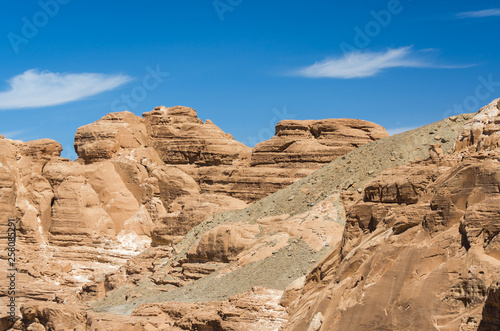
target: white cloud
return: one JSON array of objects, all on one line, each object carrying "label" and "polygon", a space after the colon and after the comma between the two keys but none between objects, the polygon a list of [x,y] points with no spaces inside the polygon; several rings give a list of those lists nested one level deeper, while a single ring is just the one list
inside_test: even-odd
[{"label": "white cloud", "polygon": [[78,100],[113,89],[131,80],[131,78],[125,75],[108,75],[96,73],[55,73],[31,69],[8,80],[10,85],[10,89],[6,91],[0,92],[0,109],[13,109],[43,107],[58,105]]},{"label": "white cloud", "polygon": [[493,9],[489,9],[485,10],[475,11],[464,12],[456,14],[456,17],[461,19],[468,18],[480,18],[489,17],[500,16],[500,10],[499,8],[495,8]]},{"label": "white cloud", "polygon": [[345,79],[362,78],[374,76],[389,68],[407,67],[420,68],[462,69],[476,66],[476,64],[456,65],[446,65],[436,64],[429,60],[424,59],[431,53],[435,52],[435,49],[427,49],[416,52],[412,52],[412,46],[389,49],[385,52],[355,51],[338,58],[329,58],[306,67],[296,70],[290,73],[293,75],[311,78],[330,78]]},{"label": "white cloud", "polygon": [[336,58],[330,58],[307,67],[298,70],[293,73],[296,75],[312,78],[319,78],[323,77],[345,79],[360,78],[374,76],[386,69],[400,67],[431,67],[431,64],[412,56],[411,51],[411,47],[400,47],[402,48],[389,49],[384,52],[353,52],[342,57]]},{"label": "white cloud", "polygon": [[391,136],[397,134],[408,131],[418,128],[419,127],[400,127],[396,128],[391,128],[386,130]]}]

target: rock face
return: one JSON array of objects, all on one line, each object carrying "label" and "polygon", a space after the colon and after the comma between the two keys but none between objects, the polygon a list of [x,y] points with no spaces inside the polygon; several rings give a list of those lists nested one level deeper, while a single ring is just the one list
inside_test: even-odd
[{"label": "rock face", "polygon": [[[59,143],[46,139],[26,143],[0,138],[0,182],[2,193],[0,208],[2,233],[2,245],[6,243],[7,225],[9,219],[17,220],[16,266],[19,272],[17,286],[18,304],[31,300],[78,302],[78,291],[83,284],[112,271],[150,244],[152,221],[145,207],[140,204],[122,181],[112,162],[105,161],[86,166],[60,157],[61,147]],[[2,274],[5,279],[8,267],[6,256],[7,250],[2,253]],[[6,298],[8,289],[3,282],[0,289],[2,303]]]},{"label": "rock face", "polygon": [[199,119],[194,109],[180,106],[168,108],[162,106],[143,114],[143,119],[128,112],[109,114],[100,120],[79,129],[75,138],[75,148],[79,157],[87,163],[99,162],[106,159],[133,158],[137,161],[164,164],[183,171],[195,180],[201,193],[220,194],[228,195],[247,202],[252,202],[264,197],[308,175],[325,164],[362,145],[389,136],[384,128],[373,123],[361,120],[339,119],[295,121],[282,121],[276,125],[276,136],[252,149],[234,140],[232,136],[224,132],[209,120],[203,121]]},{"label": "rock face", "polygon": [[174,331],[191,330],[246,330],[253,331],[278,329],[286,319],[287,314],[284,307],[279,305],[279,300],[282,292],[263,288],[255,288],[251,291],[234,296],[228,302],[186,303],[175,302],[171,303],[145,304],[137,307],[130,317],[96,313],[87,311],[84,306],[39,303],[25,306],[21,309],[22,319],[18,320],[15,326],[17,330],[108,330],[115,331],[126,330],[153,331],[170,330]]},{"label": "rock face", "polygon": [[[272,193],[306,176],[324,164],[363,144],[388,136],[384,129],[376,124],[359,120],[335,119],[316,121],[281,121],[276,128],[277,136],[267,142],[262,143],[252,149],[234,140],[232,136],[224,132],[209,120],[204,122],[198,118],[195,109],[180,106],[168,108],[162,106],[143,114],[143,119],[127,112],[109,114],[98,121],[78,129],[75,139],[75,149],[81,160],[89,165],[110,160],[126,186],[139,203],[147,205],[154,225],[152,237],[155,244],[166,244],[178,241],[194,226],[215,212],[241,208],[245,205]],[[143,195],[151,195],[144,201]]]},{"label": "rock face", "polygon": [[389,136],[384,128],[371,122],[349,119],[328,119],[315,121],[311,120],[285,120],[277,123],[275,136],[269,140],[255,145],[252,156],[252,165],[257,166],[290,167],[317,169],[323,165],[341,156],[362,145]]},{"label": "rock face", "polygon": [[187,107],[176,107],[168,108],[161,106],[150,112],[143,114],[145,124],[148,134],[148,142],[158,153],[161,159],[167,164],[191,164],[208,166],[209,165],[231,165],[237,160],[243,159],[250,156],[251,152],[250,148],[239,142],[235,141],[231,135],[224,132],[210,121],[204,122],[198,118],[195,110]]},{"label": "rock face", "polygon": [[386,171],[366,185],[359,200],[350,203],[346,215],[346,224],[341,244],[316,266],[308,275],[300,297],[290,305],[290,318],[287,330],[305,330],[313,324],[318,313],[324,317],[322,330],[349,330],[372,329],[411,330],[491,330],[500,328],[500,310],[498,306],[498,288],[500,264],[498,252],[498,234],[500,230],[500,151],[491,127],[499,120],[498,99],[483,109],[460,131],[455,144],[455,154],[436,160],[420,161]]},{"label": "rock face", "polygon": [[[2,329],[25,330],[294,330],[499,330],[500,220],[500,150],[498,145],[499,99],[473,116],[457,116],[387,139],[384,129],[372,123],[354,120],[283,121],[278,124],[276,137],[251,149],[239,143],[210,122],[198,120],[195,110],[186,107],[158,108],[139,117],[127,112],[110,114],[78,130],[74,144],[80,158],[74,162],[60,157],[61,145],[49,139],[24,143],[0,138],[0,225],[7,234],[7,218],[18,219],[18,294],[21,319],[10,325],[4,316],[0,316]],[[0,281],[0,304],[6,305],[8,286]],[[6,280],[6,251],[2,253],[0,278]]]},{"label": "rock face", "polygon": [[79,157],[87,163],[91,163],[109,159],[117,152],[121,149],[139,148],[145,145],[147,141],[147,132],[141,118],[129,112],[122,112],[118,113],[112,113],[105,116],[100,120],[94,123],[79,128],[75,136],[75,150]]},{"label": "rock face", "polygon": [[500,146],[500,99],[498,99],[481,109],[471,122],[467,123],[461,131],[455,146],[455,152],[466,150],[473,151],[494,150]]},{"label": "rock face", "polygon": [[[250,229],[216,228],[181,261],[181,273],[172,275],[173,280],[163,279],[160,261],[172,257],[178,249],[170,245],[180,242],[191,229],[215,213],[245,208],[250,203],[278,190],[311,173],[313,169],[307,164],[252,164],[252,149],[236,141],[209,120],[204,122],[198,118],[195,109],[180,106],[169,108],[161,106],[139,117],[129,112],[112,113],[77,130],[74,146],[79,158],[74,162],[60,157],[61,144],[49,139],[24,142],[0,138],[0,228],[7,234],[7,219],[16,219],[18,227],[19,305],[32,300],[73,303],[98,298],[123,283],[122,276],[129,282],[137,281],[141,273],[149,273],[154,282],[186,283],[210,274],[215,266],[227,266],[228,261],[239,261],[240,267],[258,259],[241,253],[250,249],[261,249],[260,257],[269,256],[274,250],[265,248],[278,239],[278,248],[289,238],[296,238],[302,227],[311,233],[310,243],[317,252],[339,227],[311,220],[299,225],[287,220],[276,223],[290,227],[287,235],[259,239],[259,226],[274,232],[277,225],[263,223]],[[358,136],[341,133],[334,139],[327,138],[330,147],[337,141],[339,145],[353,147],[383,137],[369,132],[381,127],[368,122],[353,121],[359,128]],[[49,318],[45,309],[36,313],[40,323],[31,321],[31,329],[40,329]],[[341,154],[331,151],[322,154],[315,167]],[[347,128],[346,120],[329,120],[327,126]],[[1,285],[0,290],[1,300],[6,300],[7,286]],[[7,270],[5,250],[0,261]],[[307,151],[288,150],[297,156]],[[248,236],[246,244],[242,245],[240,236]],[[312,136],[294,140],[319,140]],[[150,251],[134,258],[149,247]],[[309,121],[311,126],[322,121]],[[135,266],[125,261],[138,261]],[[6,236],[1,235],[0,240],[5,243]]]},{"label": "rock face", "polygon": [[[356,202],[363,187],[379,176],[383,170],[403,165],[416,159],[429,159],[433,152],[440,151],[441,158],[450,151],[464,121],[473,116],[457,116],[413,131],[365,145],[340,158],[336,159],[311,175],[243,209],[214,215],[195,227],[175,246],[175,250],[168,259],[152,249],[131,259],[127,265],[109,275],[104,287],[113,289],[107,292],[102,300],[94,304],[94,309],[112,312],[116,309],[123,313],[132,313],[138,305],[159,302],[206,302],[226,300],[237,294],[258,286],[287,291],[280,301],[283,306],[289,307],[302,291],[303,277],[330,249],[335,248],[342,241],[345,222],[345,209]],[[414,170],[421,177],[413,182],[416,187],[433,176]],[[314,319],[316,327],[327,318],[321,314],[316,313]],[[439,148],[435,141],[439,141],[443,144]]]}]

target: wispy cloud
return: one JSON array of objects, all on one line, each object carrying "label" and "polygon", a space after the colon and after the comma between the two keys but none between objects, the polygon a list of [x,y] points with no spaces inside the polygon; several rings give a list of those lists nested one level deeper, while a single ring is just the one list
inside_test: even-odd
[{"label": "wispy cloud", "polygon": [[385,69],[399,67],[423,67],[429,65],[417,59],[410,59],[411,47],[400,47],[402,48],[390,49],[384,52],[352,52],[342,57],[334,58],[330,58],[301,69],[294,71],[296,75],[313,78],[319,78],[323,77],[345,79],[360,78],[374,76]]},{"label": "wispy cloud", "polygon": [[[292,72],[293,75],[312,78],[330,78],[345,79],[362,78],[374,76],[389,68],[407,67],[422,68],[466,68],[472,65],[451,66],[449,65],[437,65],[422,57],[422,54],[414,54],[411,46],[398,48],[390,49],[384,52],[356,51],[341,57],[327,59],[309,66]],[[424,54],[429,50],[419,52]]]},{"label": "wispy cloud", "polygon": [[13,109],[43,107],[58,105],[78,100],[110,90],[114,89],[132,79],[128,76],[119,74],[117,75],[108,75],[96,73],[54,73],[47,71],[42,71],[31,69],[8,80],[10,86],[9,90],[0,92],[0,109]]},{"label": "wispy cloud", "polygon": [[500,8],[492,8],[494,9],[490,9],[475,11],[463,12],[456,14],[456,18],[462,19],[467,18],[478,18],[491,17],[500,16]]}]

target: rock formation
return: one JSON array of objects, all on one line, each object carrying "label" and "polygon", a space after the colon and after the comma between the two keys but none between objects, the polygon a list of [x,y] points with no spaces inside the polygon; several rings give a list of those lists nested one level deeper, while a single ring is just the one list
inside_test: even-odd
[{"label": "rock formation", "polygon": [[[186,107],[167,108],[162,106],[139,117],[129,112],[111,113],[94,123],[78,128],[75,138],[75,149],[79,158],[74,162],[60,157],[61,145],[50,139],[23,142],[0,138],[0,225],[6,235],[8,219],[16,219],[18,228],[19,305],[33,300],[76,304],[98,298],[125,283],[133,283],[149,273],[153,282],[183,284],[204,277],[215,270],[211,263],[222,269],[243,250],[255,246],[265,248],[271,241],[258,238],[260,232],[254,228],[247,234],[244,225],[241,233],[215,229],[180,262],[181,272],[163,279],[164,272],[159,261],[174,256],[177,249],[170,244],[180,242],[192,228],[215,213],[239,209],[309,174],[312,170],[304,165],[279,165],[280,169],[252,165],[252,149],[236,141],[209,120],[204,122],[197,118],[196,110]],[[352,147],[383,137],[384,129],[372,123],[352,120],[357,126],[378,129],[379,135],[365,135],[363,129],[349,139]],[[256,257],[241,257],[241,266],[256,261]],[[317,166],[340,155],[332,152],[329,159],[318,159]],[[330,120],[332,128],[338,122],[345,126],[348,120]],[[248,243],[241,246],[240,235],[248,236]],[[339,229],[327,228],[319,232],[323,235]],[[0,292],[6,300],[7,287],[1,286]],[[317,251],[322,247],[322,239],[313,245]],[[217,247],[221,240],[230,242],[221,249]],[[1,262],[5,271],[7,267],[4,251]],[[47,328],[47,316],[38,319]],[[41,328],[29,316],[32,328]],[[303,225],[311,230],[318,222]],[[338,145],[347,143],[338,138]],[[313,242],[319,235],[311,234]],[[292,236],[301,231],[295,228]],[[149,248],[149,253],[138,254]],[[20,312],[31,316],[28,310]],[[271,250],[261,256],[271,255]],[[138,261],[136,266],[129,261]]]},{"label": "rock formation", "polygon": [[307,120],[303,121],[295,120],[283,120],[277,124],[275,136],[269,140],[260,143],[255,146],[252,156],[252,165],[260,166],[310,168],[316,169],[340,156],[341,156],[362,145],[388,136],[387,132],[381,127],[373,123],[360,120],[346,119],[329,119],[317,121]]},{"label": "rock formation", "polygon": [[[271,195],[240,211],[233,211],[213,216],[190,231],[176,247],[176,252],[168,260],[155,257],[160,255],[153,250],[132,259],[130,264],[109,275],[110,281],[105,282],[104,286],[115,289],[106,293],[106,297],[93,306],[96,311],[113,311],[118,308],[121,312],[132,313],[139,303],[156,306],[155,302],[210,302],[214,300],[226,300],[238,293],[251,290],[253,285],[286,291],[280,303],[288,307],[300,293],[302,281],[293,282],[296,278],[300,280],[331,247],[335,248],[341,241],[345,217],[343,207],[354,203],[359,190],[379,175],[385,169],[404,164],[415,159],[428,159],[437,148],[436,141],[440,141],[442,153],[450,153],[455,139],[467,116],[459,116],[407,133],[363,146],[329,164],[309,177]],[[325,319],[318,314],[315,319],[316,325]],[[140,283],[154,285],[136,287]],[[127,298],[122,297],[127,292]]]},{"label": "rock formation", "polygon": [[[474,114],[457,116],[389,138],[381,126],[357,120],[284,121],[277,124],[275,137],[252,148],[240,144],[209,121],[198,120],[195,110],[185,107],[159,107],[139,117],[127,112],[110,114],[78,130],[74,144],[80,158],[74,162],[60,157],[61,145],[49,139],[25,143],[0,138],[0,214],[3,228],[10,217],[19,219],[19,293],[22,318],[13,325],[0,315],[0,327],[21,330],[360,330],[492,330],[500,328],[499,265],[500,198],[499,99]],[[7,285],[0,283],[1,300],[6,300]],[[0,261],[6,270],[5,251]]]},{"label": "rock formation", "polygon": [[491,330],[500,329],[500,315],[498,289],[500,267],[498,237],[500,230],[500,151],[498,147],[499,99],[480,110],[461,130],[455,144],[455,154],[436,160],[419,161],[388,170],[366,185],[360,198],[351,204],[346,213],[346,225],[341,243],[309,273],[299,298],[290,305],[290,318],[287,330],[304,330],[314,324],[317,315],[323,316],[321,330],[389,329],[394,330]]},{"label": "rock formation", "polygon": [[[248,203],[270,194],[309,174],[315,169],[361,145],[388,136],[381,126],[361,120],[335,119],[319,121],[281,121],[276,128],[277,136],[254,150],[234,140],[232,136],[224,132],[209,120],[204,122],[198,118],[195,109],[180,106],[168,108],[161,106],[138,117],[128,112],[108,114],[98,121],[78,129],[75,139],[75,149],[81,161],[88,165],[110,160],[129,191],[133,193],[139,203],[147,206],[153,222],[152,239],[155,244],[166,244],[179,241],[191,228],[215,212],[243,208]],[[145,184],[140,181],[148,181],[148,192],[144,188]],[[156,195],[144,198],[152,190]],[[270,158],[263,163],[263,158]],[[323,146],[318,149],[312,146]]]}]

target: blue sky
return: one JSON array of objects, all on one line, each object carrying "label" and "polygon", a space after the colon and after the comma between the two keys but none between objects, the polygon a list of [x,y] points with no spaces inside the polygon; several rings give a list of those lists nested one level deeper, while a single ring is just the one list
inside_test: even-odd
[{"label": "blue sky", "polygon": [[202,119],[210,119],[224,130],[249,145],[270,137],[277,121],[283,119],[357,118],[376,122],[394,132],[427,124],[458,113],[471,111],[500,96],[500,46],[498,32],[500,21],[500,4],[496,1],[415,1],[406,0],[374,1],[216,0],[142,1],[43,0],[1,3],[0,15],[0,133],[10,138],[26,140],[49,138],[58,140],[64,147],[63,156],[74,158],[72,143],[77,128],[95,121],[111,111],[129,110],[139,115],[159,105],[183,105],[195,108]]}]

